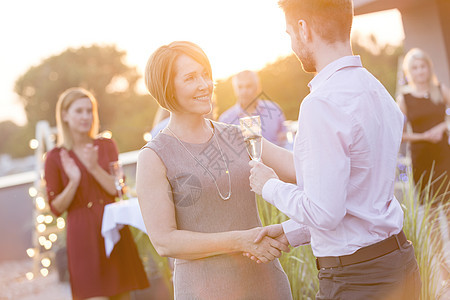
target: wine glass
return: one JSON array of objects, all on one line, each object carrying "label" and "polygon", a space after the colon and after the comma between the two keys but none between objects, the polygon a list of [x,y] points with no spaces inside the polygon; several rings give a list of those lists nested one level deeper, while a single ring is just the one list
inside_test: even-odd
[{"label": "wine glass", "polygon": [[118,196],[119,200],[123,200],[123,188],[125,187],[124,174],[122,164],[120,161],[112,161],[114,162],[110,162],[109,166],[111,174],[115,177],[114,178],[115,187],[118,193]]},{"label": "wine glass", "polygon": [[261,160],[262,148],[261,122],[260,116],[259,116],[252,116],[240,118],[240,125],[241,129],[246,145],[247,151],[250,156],[252,160],[259,161]]}]

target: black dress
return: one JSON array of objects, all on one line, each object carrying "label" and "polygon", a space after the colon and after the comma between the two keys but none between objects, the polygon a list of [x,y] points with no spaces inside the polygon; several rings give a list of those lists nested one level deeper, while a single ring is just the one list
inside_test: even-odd
[{"label": "black dress", "polygon": [[[441,176],[432,186],[433,190],[436,191],[442,183],[443,186],[437,195],[441,195],[445,192],[450,176],[450,147],[448,141],[448,136],[446,132],[439,143],[432,143],[427,141],[411,142],[411,154],[414,182],[417,184],[422,176],[422,190],[428,182],[434,161],[434,167],[432,177],[432,181]],[[404,98],[406,106],[406,116],[412,127],[413,133],[422,133],[445,121],[446,111],[446,107],[444,103],[435,104],[430,99],[424,98],[418,98],[410,94],[405,94]],[[448,195],[444,197],[448,201],[450,197]]]}]

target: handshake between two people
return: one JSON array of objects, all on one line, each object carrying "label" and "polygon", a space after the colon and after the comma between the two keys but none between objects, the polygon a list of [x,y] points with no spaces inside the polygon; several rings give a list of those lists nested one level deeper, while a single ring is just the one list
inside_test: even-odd
[{"label": "handshake between two people", "polygon": [[[288,241],[281,224],[276,224],[260,228],[254,228],[257,230],[257,234],[253,241],[251,250],[242,253],[243,255],[258,263],[266,263],[278,258],[282,255],[282,251],[288,253],[290,250]],[[278,177],[274,170],[260,162],[252,160],[249,163],[251,169],[250,174],[250,182],[251,190],[257,194],[262,195],[262,190],[265,183],[271,178],[278,179]]]},{"label": "handshake between two people", "polygon": [[247,231],[249,234],[246,249],[242,254],[257,263],[267,263],[281,256],[283,251],[287,253],[290,251],[289,244],[281,224],[270,225],[270,226],[255,228]]}]

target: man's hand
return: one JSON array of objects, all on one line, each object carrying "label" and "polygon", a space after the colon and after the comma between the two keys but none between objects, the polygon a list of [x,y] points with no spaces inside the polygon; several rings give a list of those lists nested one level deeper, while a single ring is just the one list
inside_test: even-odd
[{"label": "man's hand", "polygon": [[[241,245],[241,250],[243,251],[244,255],[251,258],[258,263],[266,263],[280,257],[282,253],[282,251],[286,252],[290,251],[288,245],[278,240],[278,239],[263,235],[260,238],[260,232],[264,228],[254,228],[249,230],[243,231],[240,232],[239,240]],[[258,242],[253,242],[258,238]]]},{"label": "man's hand", "polygon": [[264,185],[269,179],[273,178],[278,179],[278,177],[274,170],[264,165],[263,163],[251,160],[249,164],[252,168],[250,172],[250,178],[249,176],[250,182],[251,190],[257,194],[262,195],[262,189]]},{"label": "man's hand", "polygon": [[[289,243],[286,236],[284,232],[281,224],[274,224],[276,225],[272,225],[264,227],[260,230],[257,236],[254,241],[255,244],[259,243],[264,239],[268,237],[269,237],[276,240],[284,245],[284,249],[279,249],[286,253],[290,252],[289,245]],[[242,255],[246,256],[251,259],[258,263],[259,263],[263,262],[255,256],[250,253],[246,252]]]},{"label": "man's hand", "polygon": [[281,242],[286,245],[290,245],[285,234],[283,230],[283,228],[281,224],[273,224],[275,225],[270,225],[262,228],[254,242],[257,243],[261,241],[264,236],[267,236],[275,239]]}]

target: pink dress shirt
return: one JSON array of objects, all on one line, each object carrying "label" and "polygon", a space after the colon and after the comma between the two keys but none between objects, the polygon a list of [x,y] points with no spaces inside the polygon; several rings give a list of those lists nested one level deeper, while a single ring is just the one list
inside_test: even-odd
[{"label": "pink dress shirt", "polygon": [[403,116],[396,103],[379,81],[362,66],[359,56],[347,56],[334,61],[321,70],[309,84],[310,93],[304,100],[300,108],[298,130],[294,144],[294,161],[298,185],[285,183],[279,180],[271,179],[264,185],[262,194],[265,200],[275,206],[292,219],[282,224],[290,244],[296,246],[310,242],[315,257],[348,255],[353,253],[360,248],[375,243],[401,231],[403,220],[403,214],[400,204],[393,195],[396,164],[403,128]]}]

